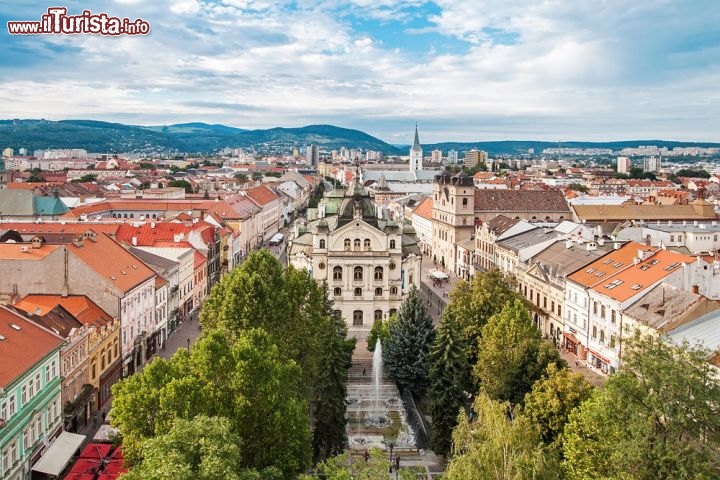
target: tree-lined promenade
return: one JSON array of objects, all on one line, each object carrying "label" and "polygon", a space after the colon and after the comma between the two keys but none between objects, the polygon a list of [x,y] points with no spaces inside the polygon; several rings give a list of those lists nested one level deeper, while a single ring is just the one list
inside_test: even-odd
[{"label": "tree-lined promenade", "polygon": [[[545,342],[532,322],[526,301],[518,294],[513,280],[494,270],[458,283],[436,329],[416,288],[411,290],[397,315],[372,327],[368,344],[380,339],[387,372],[400,386],[412,392],[431,419],[431,448],[448,459],[446,479],[559,479],[616,478],[645,480],[653,478],[716,479],[720,461],[720,390],[707,360],[709,352],[690,345],[675,346],[657,337],[639,337],[627,346],[621,368],[600,388],[593,387],[579,374],[570,371],[553,346]],[[346,380],[355,341],[348,341],[345,321],[333,315],[326,288],[301,271],[283,267],[268,251],[259,251],[217,284],[199,315],[204,333],[191,350],[181,349],[171,359],[156,359],[142,372],[123,380],[114,389],[113,423],[120,428],[131,479],[293,479],[313,479],[386,478],[389,461],[382,452],[372,451],[366,462],[354,463],[343,453],[346,446]],[[416,478],[410,468],[399,471],[399,478]]]}]

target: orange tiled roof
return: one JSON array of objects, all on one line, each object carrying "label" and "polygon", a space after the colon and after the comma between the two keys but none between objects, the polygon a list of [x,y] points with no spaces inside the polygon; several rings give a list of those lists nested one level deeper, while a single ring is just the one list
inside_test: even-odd
[{"label": "orange tiled roof", "polygon": [[169,282],[162,277],[161,276],[157,276],[155,279],[155,285],[156,289],[161,287],[169,283]]},{"label": "orange tiled roof", "polygon": [[[31,322],[21,315],[0,305],[0,334],[3,338],[0,342],[0,387],[6,387],[63,342],[64,340],[45,329]],[[11,324],[20,328],[12,328]]]},{"label": "orange tiled roof", "polygon": [[432,220],[433,201],[432,197],[427,197],[416,207],[413,213],[423,218],[428,220]]},{"label": "orange tiled roof", "polygon": [[72,234],[81,234],[89,230],[93,230],[96,234],[105,233],[113,237],[119,227],[119,223],[101,223],[79,222],[57,222],[53,223],[47,222],[40,223],[20,222],[2,222],[2,229],[15,230],[22,235],[31,234],[35,234],[39,236],[44,233],[61,234],[61,233]]},{"label": "orange tiled roof", "polygon": [[85,239],[80,247],[72,243],[67,245],[68,251],[77,257],[97,273],[108,281],[112,283],[123,292],[128,292],[140,284],[156,276],[155,272],[119,244],[106,235],[102,234],[97,236],[95,240]]},{"label": "orange tiled roof", "polygon": [[207,261],[205,257],[200,253],[196,250],[194,252],[194,268],[196,269],[203,265],[207,263]]},{"label": "orange tiled roof", "polygon": [[601,282],[605,282],[623,268],[630,266],[637,255],[638,251],[648,247],[635,242],[630,242],[617,249],[610,252],[568,276],[568,279],[573,281],[585,287],[590,287]]},{"label": "orange tiled roof", "polygon": [[66,310],[82,323],[86,325],[91,325],[100,327],[112,322],[113,318],[85,295],[70,295],[66,296],[56,295],[29,294],[15,304],[15,306],[29,312],[35,312],[39,307],[40,311],[39,315],[44,315],[58,305],[62,306]]},{"label": "orange tiled roof", "polygon": [[247,195],[252,201],[261,206],[263,206],[273,201],[278,199],[279,197],[274,191],[265,185],[261,185],[250,189],[247,191]]},{"label": "orange tiled roof", "polygon": [[660,249],[656,249],[652,255],[626,269],[622,269],[613,276],[596,285],[593,290],[619,301],[625,301],[663,279],[678,269],[682,268],[682,264],[692,263],[695,259],[690,256],[671,251]]},{"label": "orange tiled roof", "polygon": [[32,244],[4,243],[0,243],[0,259],[11,260],[42,260],[61,247],[58,245],[49,245],[43,244],[38,248],[32,248]]},{"label": "orange tiled roof", "polygon": [[137,227],[131,224],[125,223],[119,226],[116,235],[116,241],[132,244],[135,237],[135,244],[142,246],[153,246],[160,242],[173,242],[176,235],[180,235],[184,241],[190,232],[195,231],[199,232],[203,241],[205,244],[212,243],[214,239],[214,226],[206,222],[202,221],[188,225],[176,222],[157,222],[145,223]]}]

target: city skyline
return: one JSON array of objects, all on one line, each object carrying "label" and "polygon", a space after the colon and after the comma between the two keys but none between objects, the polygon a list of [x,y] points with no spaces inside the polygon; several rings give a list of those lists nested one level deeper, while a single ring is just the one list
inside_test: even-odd
[{"label": "city skyline", "polygon": [[[630,139],[659,139],[707,142],[720,141],[714,126],[720,100],[716,87],[720,72],[720,34],[716,29],[720,13],[709,1],[679,2],[639,1],[627,6],[626,2],[552,1],[483,2],[438,0],[434,2],[382,0],[326,1],[166,0],[149,3],[136,0],[69,1],[62,4],[75,16],[85,9],[118,17],[141,18],[151,25],[149,36],[58,35],[12,36],[3,26],[0,93],[5,118],[92,119],[140,125],[155,125],[198,121],[254,129],[329,124],[360,130],[393,144],[411,144],[416,120],[419,125],[422,143],[524,139],[552,141],[606,141]],[[22,1],[0,6],[1,21],[38,20],[50,5]]]}]

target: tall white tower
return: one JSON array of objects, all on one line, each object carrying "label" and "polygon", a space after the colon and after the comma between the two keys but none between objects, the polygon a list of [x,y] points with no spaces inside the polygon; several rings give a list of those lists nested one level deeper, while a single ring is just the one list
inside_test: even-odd
[{"label": "tall white tower", "polygon": [[411,172],[418,170],[422,170],[423,151],[420,145],[417,127],[416,123],[414,142],[410,150],[410,158],[409,167]]}]

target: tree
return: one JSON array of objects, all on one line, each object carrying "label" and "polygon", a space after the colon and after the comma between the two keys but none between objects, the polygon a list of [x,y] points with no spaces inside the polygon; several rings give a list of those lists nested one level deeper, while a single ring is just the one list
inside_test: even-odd
[{"label": "tree", "polygon": [[593,386],[579,373],[573,373],[567,368],[558,368],[556,364],[549,364],[547,371],[547,376],[535,382],[531,390],[525,397],[521,413],[529,419],[531,423],[538,426],[542,440],[548,445],[554,444],[561,445],[563,429],[571,412],[577,408],[580,404],[589,398],[593,390]]},{"label": "tree", "polygon": [[[307,475],[301,475],[298,480],[376,480],[388,477],[388,473],[391,465],[387,455],[382,451],[376,448],[372,448],[368,453],[369,457],[367,462],[361,459],[351,460],[346,452],[342,454],[328,459],[316,466],[315,473]],[[401,465],[398,474],[399,480],[416,480],[418,477],[418,469]]]},{"label": "tree", "polygon": [[263,177],[263,173],[258,171],[256,171],[251,174],[251,176],[252,180],[257,181],[261,180]]},{"label": "tree", "polygon": [[517,480],[534,479],[557,479],[556,471],[552,457],[547,454],[536,429],[525,417],[520,416],[513,418],[509,403],[493,401],[485,393],[480,393],[473,403],[474,414],[472,422],[463,413],[453,434],[453,456],[443,477],[448,480],[487,479]]},{"label": "tree", "polygon": [[93,182],[97,180],[97,175],[95,174],[86,174],[78,178],[71,181],[71,183],[84,183]]},{"label": "tree", "polygon": [[143,446],[147,440],[170,433],[179,420],[190,420],[200,415],[225,417],[230,420],[232,432],[239,438],[242,467],[261,469],[276,466],[286,479],[308,467],[310,459],[310,434],[308,424],[308,409],[301,383],[300,369],[294,361],[284,361],[267,333],[260,329],[251,329],[240,334],[232,346],[224,335],[218,332],[208,333],[194,345],[191,353],[184,349],[180,350],[169,360],[156,358],[143,370],[113,385],[113,425],[120,428],[126,461],[132,466],[143,462]]},{"label": "tree", "polygon": [[247,182],[248,181],[248,177],[246,174],[242,173],[236,173],[234,176],[235,180],[239,183],[243,184]]},{"label": "tree", "polygon": [[526,393],[530,391],[533,383],[541,377],[550,363],[562,363],[556,349],[542,342],[540,333],[534,325],[522,300],[516,299],[512,304],[508,305],[498,314],[492,316],[483,329],[478,360],[474,369],[474,373],[482,389],[491,399],[510,402],[514,405],[521,403]]},{"label": "tree", "polygon": [[169,187],[175,187],[184,188],[186,193],[193,193],[193,187],[189,181],[185,180],[171,180],[168,184]]},{"label": "tree", "polygon": [[407,297],[400,307],[396,320],[389,324],[387,340],[383,345],[383,359],[385,367],[391,377],[398,383],[401,388],[408,388],[415,393],[423,394],[429,385],[428,375],[430,363],[430,350],[435,334],[430,316],[418,289],[413,285]]},{"label": "tree", "polygon": [[45,178],[42,174],[42,170],[39,168],[34,168],[29,172],[31,173],[29,177],[28,177],[26,181],[29,182],[46,182]]},{"label": "tree", "polygon": [[497,268],[486,272],[478,272],[470,282],[460,281],[450,294],[451,303],[444,310],[456,319],[462,330],[468,350],[467,356],[470,364],[475,364],[478,357],[478,342],[483,327],[491,317],[502,310],[506,304],[511,303],[517,298],[521,298],[516,291],[515,281],[503,275]]},{"label": "tree", "polygon": [[585,185],[580,183],[570,183],[568,186],[569,189],[583,193],[587,193],[589,192],[589,188]]},{"label": "tree", "polygon": [[[240,443],[240,439],[232,430],[231,422],[226,418],[200,415],[190,420],[179,419],[167,433],[145,441],[141,449],[143,461],[123,476],[123,480],[213,480],[219,478],[231,480],[244,480],[260,473],[242,467]],[[273,470],[263,471],[263,478],[272,478]],[[274,469],[275,478],[281,479],[281,472]]]},{"label": "tree", "polygon": [[431,441],[431,448],[437,453],[445,455],[449,453],[451,445],[451,434],[457,424],[458,412],[463,408],[466,397],[465,392],[470,389],[470,369],[465,354],[466,348],[459,325],[451,315],[443,315],[437,330],[435,339],[431,352],[431,365],[429,374],[430,386],[428,393],[429,401],[429,411],[432,418]]},{"label": "tree", "polygon": [[627,345],[623,361],[618,372],[610,378],[603,389],[594,391],[592,397],[571,414],[564,430],[563,469],[570,480],[585,478],[618,478],[641,480],[662,478],[685,479],[704,479],[717,478],[720,462],[720,391],[713,368],[707,362],[709,352],[703,348],[671,344],[669,340],[647,336],[631,340]]},{"label": "tree", "polygon": [[382,344],[386,341],[388,334],[388,324],[394,319],[392,318],[385,322],[381,319],[375,320],[368,334],[367,341],[367,347],[368,351],[373,352],[376,346],[378,338]]},{"label": "tree", "polygon": [[[320,331],[318,340],[320,348],[323,352],[319,359],[318,370],[318,376],[313,389],[313,416],[314,420],[313,443],[313,458],[317,460],[340,454],[344,450],[346,441],[347,373],[347,368],[351,362],[352,352],[354,348],[354,341],[346,340],[347,326],[342,318],[331,313],[323,319],[325,324]],[[348,349],[348,342],[352,342],[352,346]]]}]

